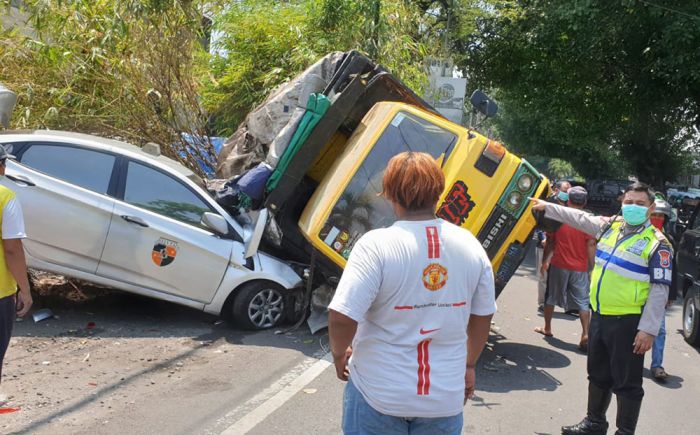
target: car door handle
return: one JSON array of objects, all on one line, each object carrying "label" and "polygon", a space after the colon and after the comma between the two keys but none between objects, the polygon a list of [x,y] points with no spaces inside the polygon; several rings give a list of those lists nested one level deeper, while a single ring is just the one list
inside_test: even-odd
[{"label": "car door handle", "polygon": [[121,218],[126,221],[140,226],[143,227],[149,227],[148,223],[142,219],[138,217],[126,215],[121,215]]},{"label": "car door handle", "polygon": [[700,245],[696,245],[694,248],[694,256],[700,258]]},{"label": "car door handle", "polygon": [[12,175],[6,174],[6,177],[12,181],[16,183],[31,187],[36,186],[36,184],[28,178],[20,175]]}]

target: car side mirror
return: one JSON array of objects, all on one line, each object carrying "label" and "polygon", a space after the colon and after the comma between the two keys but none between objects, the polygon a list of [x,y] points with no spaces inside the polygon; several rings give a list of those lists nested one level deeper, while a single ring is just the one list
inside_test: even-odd
[{"label": "car side mirror", "polygon": [[202,216],[201,223],[208,228],[212,230],[217,234],[224,236],[229,233],[229,227],[228,223],[225,218],[217,214],[209,212],[205,212]]}]

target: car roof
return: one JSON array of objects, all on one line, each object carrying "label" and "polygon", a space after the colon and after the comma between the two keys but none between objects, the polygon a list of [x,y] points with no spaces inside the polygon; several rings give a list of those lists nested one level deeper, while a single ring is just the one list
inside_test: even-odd
[{"label": "car roof", "polygon": [[168,168],[171,172],[175,172],[182,176],[186,177],[198,184],[203,185],[201,178],[191,170],[180,163],[170,158],[163,155],[156,156],[146,152],[137,146],[126,142],[83,133],[72,132],[53,130],[8,130],[4,131],[0,131],[0,143],[3,137],[11,136],[15,136],[18,142],[34,140],[47,140],[53,142],[58,142],[63,140],[80,145],[100,150],[109,151],[126,156],[158,166]]}]

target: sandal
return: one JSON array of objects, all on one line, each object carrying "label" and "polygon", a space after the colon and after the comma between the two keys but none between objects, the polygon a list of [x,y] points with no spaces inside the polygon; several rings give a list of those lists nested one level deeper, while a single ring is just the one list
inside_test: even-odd
[{"label": "sandal", "polygon": [[657,380],[663,380],[667,379],[669,375],[666,373],[663,367],[655,367],[657,368],[652,368],[651,371],[653,378]]},{"label": "sandal", "polygon": [[584,339],[586,340],[583,340],[579,343],[578,348],[580,351],[584,352],[584,353],[588,351],[588,339]]},{"label": "sandal", "polygon": [[553,337],[553,335],[550,331],[550,333],[547,333],[543,327],[536,327],[534,330],[534,332],[544,335],[546,337]]}]

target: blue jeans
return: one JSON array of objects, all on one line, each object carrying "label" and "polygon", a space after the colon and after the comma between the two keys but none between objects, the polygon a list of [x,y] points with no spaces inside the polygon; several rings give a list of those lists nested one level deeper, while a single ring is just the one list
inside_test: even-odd
[{"label": "blue jeans", "polygon": [[346,386],[344,394],[342,428],[345,435],[400,435],[407,434],[415,435],[452,434],[457,435],[461,434],[463,423],[463,413],[451,417],[425,418],[396,417],[383,414],[373,409],[365,400],[350,379]]},{"label": "blue jeans", "polygon": [[662,319],[661,326],[658,334],[654,341],[652,348],[651,369],[655,368],[662,367],[663,361],[663,355],[665,344],[666,333],[665,326],[665,315]]}]

